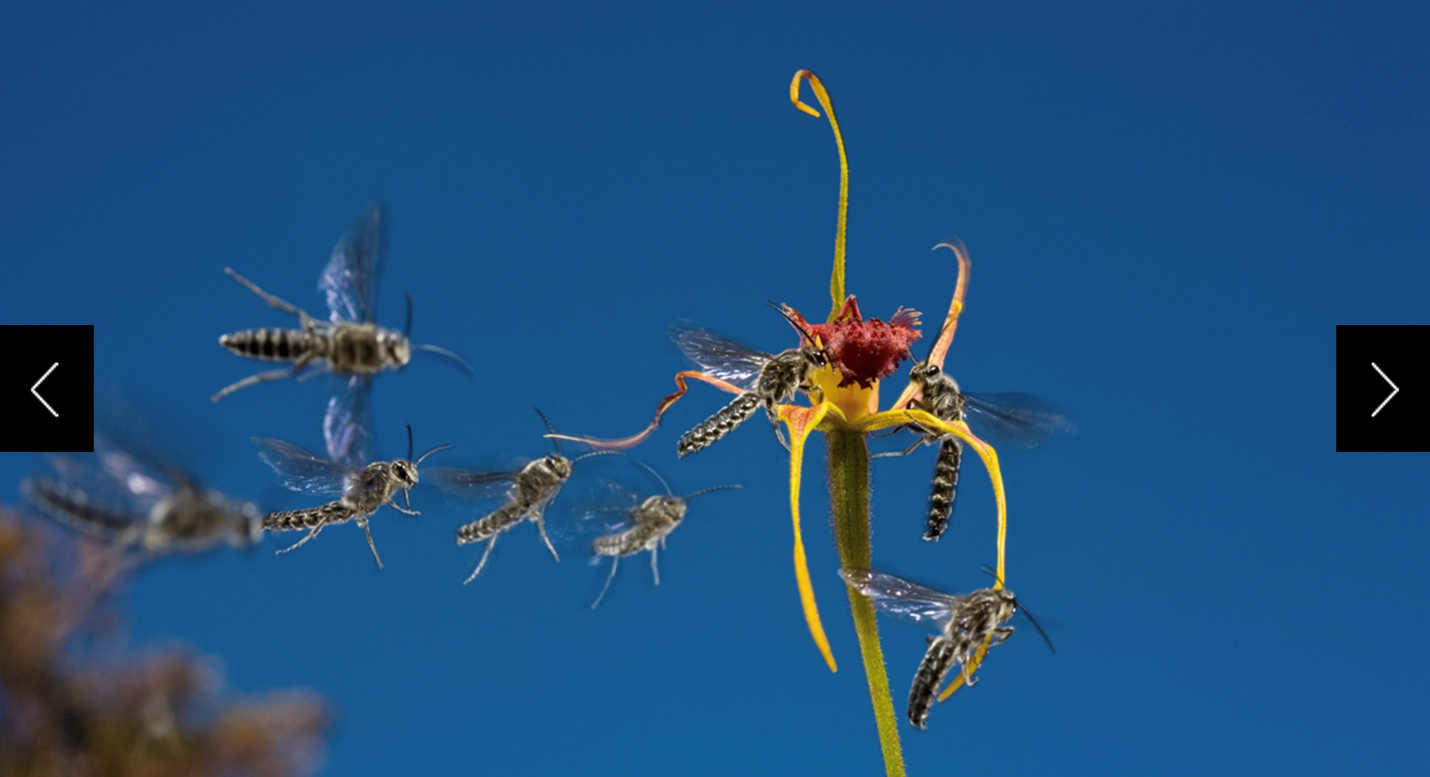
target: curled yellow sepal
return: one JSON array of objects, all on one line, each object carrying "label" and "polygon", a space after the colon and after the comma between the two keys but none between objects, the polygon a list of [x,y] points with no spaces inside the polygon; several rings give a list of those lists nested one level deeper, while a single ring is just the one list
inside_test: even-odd
[{"label": "curled yellow sepal", "polygon": [[794,561],[797,583],[804,615],[812,637],[831,670],[837,672],[837,666],[819,615],[802,539],[799,507],[802,461],[806,440],[823,419],[832,411],[838,414],[838,409],[830,403],[822,402],[812,407],[785,405],[779,406],[779,417],[787,426],[790,438],[790,506],[793,524],[794,542]]},{"label": "curled yellow sepal", "polygon": [[794,106],[801,111],[815,117],[820,117],[820,112],[799,99],[801,81],[808,81],[832,128],[839,156],[841,177],[833,269],[830,288],[832,299],[832,306],[828,321],[832,323],[846,299],[845,284],[845,255],[849,184],[849,168],[841,131],[838,124],[830,97],[819,78],[811,71],[800,69],[794,76],[790,85],[790,99]]},{"label": "curled yellow sepal", "polygon": [[[957,258],[958,272],[954,294],[948,312],[939,332],[939,337],[931,349],[929,362],[942,368],[955,333],[957,323],[963,309],[971,268],[971,261],[967,249],[959,238],[953,236],[946,242],[937,244],[933,249],[946,248],[954,252]],[[919,397],[920,391],[916,384],[911,382],[904,390],[891,407],[897,409],[908,407],[911,402]]]}]

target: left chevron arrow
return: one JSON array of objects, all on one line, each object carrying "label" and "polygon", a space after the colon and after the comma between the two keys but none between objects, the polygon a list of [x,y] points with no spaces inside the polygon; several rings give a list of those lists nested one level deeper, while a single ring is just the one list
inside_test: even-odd
[{"label": "left chevron arrow", "polygon": [[53,372],[58,366],[57,361],[41,376],[31,388],[31,392],[46,408],[52,415],[57,418],[58,414],[54,409],[38,392],[38,388]]}]

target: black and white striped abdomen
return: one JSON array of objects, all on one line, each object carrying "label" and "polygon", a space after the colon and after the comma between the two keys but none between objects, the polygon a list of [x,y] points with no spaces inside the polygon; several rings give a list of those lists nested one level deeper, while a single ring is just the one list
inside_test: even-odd
[{"label": "black and white striped abdomen", "polygon": [[21,484],[22,495],[37,509],[54,519],[76,530],[99,538],[108,539],[134,526],[137,518],[110,507],[94,503],[82,492],[71,488],[63,483],[39,479],[27,479]]},{"label": "black and white striped abdomen", "polygon": [[275,328],[262,328],[241,331],[233,334],[220,335],[220,344],[234,353],[250,358],[267,361],[291,362],[322,355],[321,338],[314,336],[303,330]]},{"label": "black and white striped abdomen", "polygon": [[482,518],[460,527],[457,531],[457,544],[466,544],[486,540],[514,526],[522,520],[525,512],[520,504],[511,502]]},{"label": "black and white striped abdomen", "polygon": [[594,540],[592,545],[593,553],[600,556],[621,557],[632,555],[646,549],[651,542],[659,537],[659,533],[654,527],[638,525],[623,532],[599,537]]},{"label": "black and white striped abdomen", "polygon": [[956,494],[962,451],[962,442],[955,438],[946,438],[940,444],[931,486],[925,533],[922,538],[927,541],[937,541],[948,527]]},{"label": "black and white striped abdomen", "polygon": [[264,529],[281,531],[288,530],[311,529],[321,525],[346,521],[356,517],[357,513],[352,507],[341,501],[336,501],[317,507],[296,510],[270,513],[264,516],[262,523]]},{"label": "black and white striped abdomen", "polygon": [[677,445],[677,454],[681,456],[698,451],[720,439],[753,414],[762,402],[758,394],[747,392],[738,396],[723,408],[681,437]]},{"label": "black and white striped abdomen", "polygon": [[945,636],[940,636],[931,639],[925,656],[921,662],[910,689],[907,714],[911,724],[920,729],[926,729],[926,722],[938,690],[957,658],[957,648],[954,641]]}]

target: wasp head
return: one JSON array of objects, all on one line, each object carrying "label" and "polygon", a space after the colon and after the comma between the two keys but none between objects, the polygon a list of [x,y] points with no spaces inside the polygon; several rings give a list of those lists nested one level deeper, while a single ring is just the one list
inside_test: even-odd
[{"label": "wasp head", "polygon": [[405,366],[410,362],[412,355],[412,346],[407,337],[400,333],[384,329],[379,336],[379,344],[384,356],[392,362],[400,366]]},{"label": "wasp head", "polygon": [[563,480],[569,477],[572,470],[571,461],[562,455],[558,454],[550,454],[544,457],[544,462],[549,470],[558,477]]},{"label": "wasp head", "polygon": [[417,484],[418,480],[418,474],[416,466],[412,462],[402,459],[392,462],[392,473],[402,488],[407,489]]}]

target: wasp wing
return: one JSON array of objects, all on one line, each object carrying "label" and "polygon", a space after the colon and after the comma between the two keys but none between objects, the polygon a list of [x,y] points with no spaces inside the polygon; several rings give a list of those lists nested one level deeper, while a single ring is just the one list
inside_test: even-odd
[{"label": "wasp wing", "polygon": [[940,628],[947,624],[960,602],[960,597],[933,590],[892,575],[864,570],[848,570],[842,569],[838,572],[848,584],[870,599],[876,608],[885,614],[917,623],[931,623]]},{"label": "wasp wing", "polygon": [[485,471],[453,467],[423,467],[422,478],[434,482],[450,495],[464,501],[474,501],[504,496],[516,482],[519,472],[515,470]]},{"label": "wasp wing", "polygon": [[291,490],[314,495],[337,496],[343,493],[347,477],[353,471],[345,466],[323,458],[298,446],[277,439],[256,437],[251,440],[259,449],[259,457],[277,473],[281,485]]},{"label": "wasp wing", "polygon": [[384,209],[378,203],[369,203],[351,231],[340,239],[320,277],[318,287],[326,299],[332,322],[344,321],[370,323],[375,321],[377,289],[385,260],[386,246],[386,217]]},{"label": "wasp wing", "polygon": [[688,320],[678,320],[670,325],[667,330],[670,337],[685,356],[697,365],[706,374],[745,389],[752,387],[762,368],[771,358],[769,354],[750,348],[704,328]]},{"label": "wasp wing", "polygon": [[329,398],[323,421],[323,431],[329,460],[357,469],[365,466],[374,460],[369,400],[372,377],[368,375],[352,375],[339,378],[340,384]]},{"label": "wasp wing", "polygon": [[1054,436],[1070,433],[1075,430],[1074,424],[1050,401],[1034,395],[1014,392],[986,394],[964,394],[966,421],[975,433],[991,442],[1023,448],[1032,448]]}]

